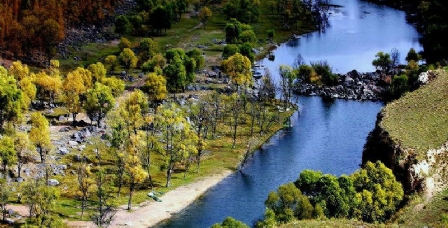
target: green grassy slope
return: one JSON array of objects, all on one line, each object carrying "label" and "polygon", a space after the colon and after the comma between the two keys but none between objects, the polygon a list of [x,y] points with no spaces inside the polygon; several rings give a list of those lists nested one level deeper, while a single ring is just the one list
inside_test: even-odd
[{"label": "green grassy slope", "polygon": [[400,99],[389,104],[383,109],[384,117],[381,123],[381,127],[390,133],[391,138],[403,148],[411,148],[415,150],[418,158],[423,158],[422,155],[429,149],[438,148],[444,143],[448,141],[448,73],[444,70],[440,70],[435,73],[439,76],[430,83],[411,93],[407,94]]}]

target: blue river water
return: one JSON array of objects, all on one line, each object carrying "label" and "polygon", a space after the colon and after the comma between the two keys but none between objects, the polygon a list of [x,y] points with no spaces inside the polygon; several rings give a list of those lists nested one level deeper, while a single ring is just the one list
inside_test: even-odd
[{"label": "blue river water", "polygon": [[[300,110],[292,116],[292,127],[281,131],[252,156],[242,173],[236,172],[211,189],[198,200],[180,213],[175,215],[170,220],[156,226],[166,228],[171,227],[204,228],[223,221],[227,216],[231,216],[251,226],[258,220],[263,218],[265,210],[264,203],[270,191],[275,191],[280,185],[296,180],[300,172],[305,169],[318,170],[336,175],[349,174],[358,169],[361,162],[362,150],[368,134],[374,127],[377,115],[383,106],[382,102],[366,102],[339,100],[329,102],[317,97],[298,97],[298,103]],[[409,49],[413,48],[420,52],[422,48],[418,41],[418,34],[412,26],[406,23],[404,12],[364,2],[360,0],[333,0],[331,3],[343,6],[331,11],[328,28],[323,32],[317,32],[302,36],[297,42],[281,44],[274,52],[275,61],[263,60],[262,64],[269,69],[274,77],[278,77],[278,69],[281,64],[291,65],[299,54],[305,62],[326,60],[336,73],[345,73],[354,69],[363,72],[374,70],[371,63],[378,51],[390,52],[394,47],[400,52],[402,64]]]}]

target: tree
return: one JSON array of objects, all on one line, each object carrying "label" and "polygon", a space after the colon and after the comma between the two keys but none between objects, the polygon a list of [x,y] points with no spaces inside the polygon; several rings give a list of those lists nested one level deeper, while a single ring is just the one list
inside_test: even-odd
[{"label": "tree", "polygon": [[46,186],[41,179],[36,179],[35,181],[31,181],[26,184],[23,194],[25,202],[29,207],[30,217],[34,215],[36,219],[35,220],[36,225],[40,227],[59,227],[62,225],[62,221],[59,218],[54,210],[59,196],[59,191],[54,187]]},{"label": "tree", "polygon": [[92,122],[95,119],[98,127],[99,127],[101,122],[106,116],[109,111],[111,111],[114,106],[115,102],[112,92],[110,88],[98,82],[97,82],[92,89],[87,90],[86,96],[86,100],[83,106]]},{"label": "tree", "polygon": [[184,64],[180,56],[179,55],[175,55],[172,61],[163,69],[163,73],[164,73],[167,79],[167,83],[168,89],[172,92],[177,92],[180,88],[183,92],[187,83],[187,72]]},{"label": "tree", "polygon": [[16,81],[13,77],[8,75],[6,69],[0,66],[0,108],[1,106],[0,113],[0,130],[3,130],[3,126],[4,122],[17,121],[21,117],[23,112],[25,108],[25,102],[21,90],[17,86]]},{"label": "tree", "polygon": [[135,55],[135,54],[132,50],[128,48],[124,48],[122,52],[120,53],[119,58],[121,62],[127,70],[127,73],[129,73],[130,69],[135,68],[137,64],[138,60],[138,59]]},{"label": "tree", "polygon": [[14,147],[16,152],[17,160],[17,169],[18,177],[21,177],[21,173],[23,164],[25,163],[30,155],[32,155],[35,150],[34,146],[30,140],[28,134],[24,132],[16,132],[14,136]]},{"label": "tree", "polygon": [[101,80],[101,84],[102,84],[110,88],[111,92],[114,97],[118,97],[121,93],[122,94],[125,89],[125,82],[122,80],[118,78],[114,77],[106,77]]},{"label": "tree", "polygon": [[392,61],[390,57],[390,54],[382,52],[378,52],[375,56],[377,58],[372,61],[372,65],[378,70],[379,70],[384,73],[389,73],[390,70],[392,66]]},{"label": "tree", "polygon": [[162,75],[158,75],[155,73],[149,73],[146,78],[145,83],[142,87],[142,91],[146,93],[148,96],[148,98],[153,107],[154,107],[164,99],[166,98],[168,92],[166,86],[166,80]]},{"label": "tree", "polygon": [[291,103],[293,86],[294,80],[296,76],[295,75],[292,68],[289,66],[285,65],[281,65],[279,71],[280,76],[281,76],[280,86],[281,96],[283,97],[284,105],[284,109],[288,108]]},{"label": "tree", "polygon": [[91,84],[95,84],[95,82],[102,82],[102,80],[106,77],[107,71],[105,67],[101,62],[98,62],[94,64],[90,64],[88,67],[89,72],[90,71],[92,76],[92,80]]},{"label": "tree", "polygon": [[105,59],[105,65],[109,68],[109,72],[114,72],[116,68],[118,65],[118,63],[117,56],[113,55],[108,55]]},{"label": "tree", "polygon": [[200,22],[204,24],[204,28],[205,30],[205,25],[208,20],[212,17],[212,12],[208,7],[204,6],[199,10],[198,17],[200,21]]},{"label": "tree", "polygon": [[79,196],[80,194],[81,202],[81,220],[83,219],[84,211],[85,211],[88,198],[90,195],[90,189],[94,183],[94,181],[92,178],[92,174],[89,166],[84,162],[77,168],[78,192]]},{"label": "tree", "polygon": [[411,48],[407,54],[406,58],[405,59],[408,63],[413,60],[415,62],[417,62],[421,60],[421,56],[418,54],[414,48]]},{"label": "tree", "polygon": [[329,66],[328,62],[324,61],[317,61],[311,63],[311,66],[316,74],[319,76],[324,84],[330,86],[336,85],[338,81],[338,76],[332,73],[331,67]]},{"label": "tree", "polygon": [[6,219],[6,215],[8,211],[7,209],[7,205],[9,201],[9,197],[12,196],[11,186],[7,183],[6,179],[2,178],[0,178],[0,207],[2,215],[2,220],[4,223]]},{"label": "tree", "polygon": [[78,67],[75,71],[69,72],[66,78],[63,83],[64,95],[64,101],[66,105],[69,112],[72,113],[73,119],[73,126],[77,125],[76,124],[76,117],[78,113],[82,112],[82,110],[85,94],[87,89],[91,87],[92,79],[92,75],[90,71],[83,68]]},{"label": "tree", "polygon": [[182,112],[175,104],[169,104],[165,106],[160,106],[155,117],[155,126],[159,129],[162,134],[162,138],[165,143],[164,150],[164,154],[166,161],[166,171],[167,175],[166,182],[166,188],[170,187],[172,172],[173,174],[176,163],[181,162],[185,162],[185,159],[197,153],[197,149],[196,145],[198,140],[189,122],[187,121]]},{"label": "tree", "polygon": [[268,37],[271,42],[272,42],[272,41],[275,36],[275,30],[274,29],[270,29],[269,31],[268,29]]},{"label": "tree", "polygon": [[95,213],[92,217],[95,224],[99,227],[107,227],[111,223],[112,219],[116,212],[114,205],[110,203],[110,197],[109,195],[110,189],[108,189],[109,182],[106,175],[104,168],[100,168],[95,174],[96,193],[97,199],[97,209]]},{"label": "tree", "polygon": [[241,23],[237,20],[235,18],[231,18],[230,20],[231,21],[227,23],[225,28],[226,36],[226,43],[231,44],[235,44],[237,43],[242,32]]},{"label": "tree", "polygon": [[299,189],[295,187],[293,183],[289,183],[279,187],[277,192],[270,192],[266,201],[265,202],[266,207],[274,212],[276,221],[280,223],[286,223],[291,221],[295,218],[306,219],[311,219],[312,215],[313,208],[307,197],[303,195]]},{"label": "tree", "polygon": [[123,15],[121,15],[117,17],[115,23],[115,32],[119,33],[120,34],[126,34],[131,32],[132,30],[132,25],[129,21],[127,17]]},{"label": "tree", "polygon": [[161,53],[156,53],[152,58],[145,62],[142,66],[142,71],[146,73],[147,72],[154,72],[157,67],[161,68],[162,69],[164,68],[167,62],[166,61],[166,60]]},{"label": "tree", "polygon": [[205,64],[205,61],[203,53],[197,48],[195,48],[191,50],[187,52],[186,51],[186,55],[192,59],[194,59],[196,65],[194,70],[199,70],[203,68]]},{"label": "tree", "polygon": [[157,45],[155,41],[153,39],[149,38],[144,38],[140,41],[139,52],[139,60],[142,62],[144,62],[152,58],[155,54],[157,50]]},{"label": "tree", "polygon": [[241,98],[237,93],[234,93],[228,97],[228,103],[230,106],[230,113],[231,121],[229,122],[231,126],[232,136],[233,141],[232,148],[235,148],[236,145],[237,131],[240,119],[240,117],[243,107],[243,102]]},{"label": "tree", "polygon": [[42,29],[41,34],[43,41],[43,45],[46,55],[47,55],[48,63],[50,63],[50,60],[55,56],[57,52],[56,48],[59,43],[64,39],[64,33],[63,29],[60,28],[60,26],[55,20],[51,19],[48,19],[44,21]]},{"label": "tree", "polygon": [[22,64],[22,62],[20,61],[14,61],[10,67],[9,66],[8,73],[11,75],[18,81],[20,81],[25,78],[28,77],[30,72],[28,67],[26,64]]},{"label": "tree", "polygon": [[56,96],[60,94],[62,86],[62,81],[59,75],[49,75],[43,71],[31,76],[35,78],[34,83],[36,85],[37,93],[36,91],[36,96],[41,102],[42,103],[46,100],[48,100],[50,104],[53,104],[55,99],[56,99]]},{"label": "tree", "polygon": [[41,163],[45,163],[46,156],[51,146],[50,137],[49,124],[46,118],[39,112],[35,112],[31,114],[31,129],[29,135],[31,141],[38,150],[41,159]]},{"label": "tree", "polygon": [[150,24],[152,28],[156,30],[156,35],[161,35],[163,28],[165,31],[165,36],[166,34],[166,29],[172,28],[171,27],[172,21],[173,21],[172,17],[172,13],[173,13],[169,7],[160,5],[157,5],[153,11],[150,16]]},{"label": "tree", "polygon": [[130,49],[132,48],[132,44],[127,38],[123,37],[121,37],[118,46],[120,50],[121,53],[125,48],[129,48]]},{"label": "tree", "polygon": [[231,217],[227,217],[222,223],[217,223],[211,226],[211,228],[249,228],[249,226],[248,226],[242,222]]},{"label": "tree", "polygon": [[251,61],[246,57],[238,53],[233,55],[226,60],[223,60],[221,64],[223,68],[224,73],[225,73],[230,77],[232,82],[236,85],[236,90],[238,91],[240,85],[248,85],[252,80],[251,65]]},{"label": "tree", "polygon": [[16,152],[14,146],[14,142],[13,138],[6,135],[3,135],[0,139],[0,159],[3,170],[3,176],[6,178],[8,176],[7,167],[8,166],[14,165],[17,161]]},{"label": "tree", "polygon": [[141,145],[139,145],[141,141],[139,135],[140,134],[135,134],[130,137],[130,142],[127,149],[127,156],[125,160],[125,171],[127,175],[129,184],[129,193],[128,206],[128,210],[131,210],[132,204],[132,197],[134,193],[137,184],[143,182],[147,178],[148,174],[141,166],[140,155]]},{"label": "tree", "polygon": [[224,46],[224,49],[222,54],[222,58],[225,60],[237,53],[239,53],[239,49],[237,45],[235,44],[226,44],[228,45]]},{"label": "tree", "polygon": [[391,51],[391,55],[390,53],[391,59],[391,68],[396,68],[400,63],[400,54],[398,50],[399,49],[393,48]]},{"label": "tree", "polygon": [[394,213],[404,197],[404,192],[400,183],[396,179],[391,170],[382,163],[378,161],[374,163],[368,161],[363,168],[351,175],[359,200],[361,203],[360,207],[363,221],[372,222],[384,222]]}]

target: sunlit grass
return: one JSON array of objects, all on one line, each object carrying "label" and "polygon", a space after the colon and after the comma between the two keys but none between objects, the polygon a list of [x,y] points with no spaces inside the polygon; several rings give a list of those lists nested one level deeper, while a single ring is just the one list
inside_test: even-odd
[{"label": "sunlit grass", "polygon": [[448,141],[448,79],[447,72],[443,70],[438,70],[436,79],[430,83],[411,93],[408,93],[400,99],[389,104],[383,109],[384,117],[380,125],[388,131],[393,140],[404,148],[414,149],[420,159],[428,149],[439,148],[444,143]]}]

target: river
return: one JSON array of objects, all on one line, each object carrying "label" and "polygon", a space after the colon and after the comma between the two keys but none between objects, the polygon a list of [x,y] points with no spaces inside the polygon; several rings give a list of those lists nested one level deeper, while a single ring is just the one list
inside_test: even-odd
[{"label": "river", "polygon": [[[265,210],[264,203],[269,192],[275,190],[284,183],[295,181],[301,171],[305,169],[318,170],[336,175],[349,174],[358,169],[361,162],[362,150],[368,134],[373,128],[378,113],[384,104],[377,102],[364,102],[340,100],[325,102],[320,97],[299,97],[298,102],[300,110],[292,116],[292,127],[281,131],[252,156],[242,173],[234,173],[210,190],[192,205],[157,227],[179,227],[204,228],[223,221],[227,216],[231,216],[251,226],[258,220],[262,218]],[[353,69],[363,72],[374,70],[371,63],[378,51],[390,52],[392,48],[399,49],[402,63],[411,46],[418,51],[422,49],[418,41],[418,35],[414,28],[406,23],[404,12],[356,0],[333,0],[332,3],[344,6],[333,10],[329,20],[330,25],[324,33],[317,32],[302,36],[297,42],[281,44],[275,52],[275,61],[264,60],[262,64],[267,67],[276,78],[279,64],[292,64],[299,53],[306,62],[325,60],[332,66],[335,72],[345,73]]]}]

